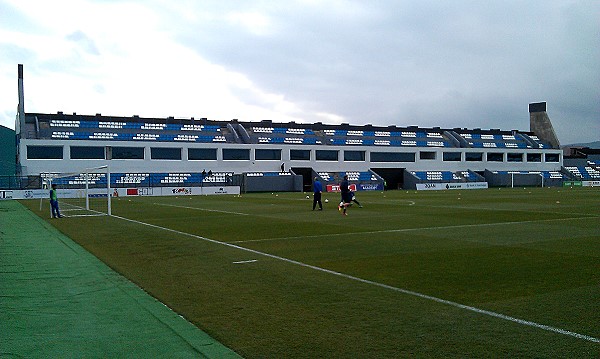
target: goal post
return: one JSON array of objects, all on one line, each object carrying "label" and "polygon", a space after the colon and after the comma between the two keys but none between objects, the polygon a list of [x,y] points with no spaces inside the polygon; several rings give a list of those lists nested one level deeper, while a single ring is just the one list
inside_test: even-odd
[{"label": "goal post", "polygon": [[108,166],[99,166],[101,167],[86,168],[79,171],[68,173],[47,173],[42,175],[42,181],[44,188],[50,189],[52,185],[56,185],[58,201],[61,214],[67,217],[89,216],[112,215],[111,199],[110,172]]}]

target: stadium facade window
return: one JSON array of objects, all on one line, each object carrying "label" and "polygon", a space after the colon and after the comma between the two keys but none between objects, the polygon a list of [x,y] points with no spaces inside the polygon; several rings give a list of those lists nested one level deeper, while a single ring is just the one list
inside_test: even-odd
[{"label": "stadium facade window", "polygon": [[488,152],[486,157],[488,162],[503,162],[504,157],[503,154],[503,153],[492,152]]},{"label": "stadium facade window", "polygon": [[560,162],[560,154],[556,153],[546,153],[544,157],[545,157],[545,162]]},{"label": "stadium facade window", "polygon": [[338,151],[336,150],[316,150],[316,160],[319,161],[338,161]]},{"label": "stadium facade window", "polygon": [[89,146],[70,146],[70,159],[105,159],[105,147]]},{"label": "stadium facade window", "polygon": [[309,161],[311,156],[310,155],[310,150],[299,150],[291,149],[290,152],[290,160],[304,160]]},{"label": "stadium facade window", "polygon": [[63,159],[63,146],[27,146],[27,159]]},{"label": "stadium facade window", "polygon": [[189,148],[188,151],[188,160],[217,160],[217,149],[215,148]]},{"label": "stadium facade window", "polygon": [[415,162],[416,153],[400,152],[370,152],[370,158],[371,162]]},{"label": "stadium facade window", "polygon": [[255,149],[255,160],[281,160],[281,149]]},{"label": "stadium facade window", "polygon": [[523,154],[521,153],[507,153],[507,162],[523,162]]},{"label": "stadium facade window", "polygon": [[165,148],[160,147],[156,148],[151,148],[151,160],[182,160],[182,152],[181,148]]},{"label": "stadium facade window", "polygon": [[483,160],[483,153],[481,152],[466,152],[465,155],[465,161],[470,162],[482,162]]},{"label": "stadium facade window", "polygon": [[344,151],[344,161],[365,161],[366,157],[366,152],[364,151]]},{"label": "stadium facade window", "polygon": [[443,152],[443,161],[461,161],[461,159],[462,155],[461,152]]},{"label": "stadium facade window", "polygon": [[111,147],[111,159],[144,159],[144,147]]},{"label": "stadium facade window", "polygon": [[248,149],[223,149],[223,160],[250,160],[250,150]]},{"label": "stadium facade window", "polygon": [[527,162],[541,162],[541,157],[542,159],[541,153],[528,153],[526,157],[527,158]]},{"label": "stadium facade window", "polygon": [[435,160],[436,158],[436,152],[428,151],[421,151],[420,150],[419,155],[420,160]]}]

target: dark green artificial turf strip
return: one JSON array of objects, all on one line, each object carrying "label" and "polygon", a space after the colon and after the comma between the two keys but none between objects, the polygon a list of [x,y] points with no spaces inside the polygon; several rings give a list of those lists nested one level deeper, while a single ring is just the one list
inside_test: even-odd
[{"label": "dark green artificial turf strip", "polygon": [[[401,357],[405,356],[500,357],[598,357],[600,344],[493,317],[269,257],[197,238],[221,241],[396,288],[403,289],[598,338],[600,334],[600,197],[598,189],[526,188],[431,192],[400,191],[357,193],[364,208],[351,207],[346,218],[337,211],[338,194],[323,194],[329,201],[322,212],[310,210],[313,202],[300,193],[266,193],[237,196],[121,198],[113,202],[113,214],[197,236],[192,236],[107,217],[69,218],[51,223],[122,274],[238,353],[249,358],[278,357]],[[27,202],[32,211],[39,211],[39,202]]]}]

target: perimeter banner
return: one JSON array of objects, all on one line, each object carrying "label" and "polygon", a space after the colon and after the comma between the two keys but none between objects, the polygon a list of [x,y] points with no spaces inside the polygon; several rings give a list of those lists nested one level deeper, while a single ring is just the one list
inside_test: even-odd
[{"label": "perimeter banner", "polygon": [[[337,184],[333,185],[327,185],[326,187],[326,191],[329,192],[340,192],[340,186]],[[357,189],[357,185],[355,184],[350,184],[349,187],[350,190],[355,192]]]},{"label": "perimeter banner", "polygon": [[13,198],[13,191],[11,190],[0,190],[0,200],[11,199]]},{"label": "perimeter banner", "polygon": [[416,184],[417,190],[445,190],[478,189],[488,189],[488,182],[466,182],[464,183],[420,183]]},{"label": "perimeter banner", "polygon": [[129,188],[119,188],[113,189],[112,197],[139,196],[184,196],[207,195],[219,195],[228,194],[239,195],[241,191],[239,186],[211,186],[207,187],[151,187]]},{"label": "perimeter banner", "polygon": [[600,181],[582,181],[582,186],[587,187],[600,187]]},{"label": "perimeter banner", "polygon": [[[111,197],[142,196],[178,196],[201,195],[220,195],[227,194],[240,195],[240,186],[212,186],[208,187],[161,187],[119,188],[111,188]],[[0,200],[17,199],[32,199],[49,198],[49,190],[43,189],[38,189],[34,190],[0,190]],[[57,192],[59,198],[80,198],[85,197],[85,190],[79,189],[62,189],[58,188]],[[88,197],[107,197],[106,189],[88,189]]]}]

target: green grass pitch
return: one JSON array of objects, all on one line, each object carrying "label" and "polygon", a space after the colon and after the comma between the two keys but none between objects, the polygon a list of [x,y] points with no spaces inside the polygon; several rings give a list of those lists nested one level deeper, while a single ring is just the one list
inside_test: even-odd
[{"label": "green grass pitch", "polygon": [[[359,192],[357,198],[365,208],[351,207],[346,217],[337,212],[338,194],[324,193],[324,211],[311,211],[313,201],[301,193],[262,193],[237,196],[158,197],[127,197],[113,199],[113,217],[90,217],[47,220],[78,243],[126,277],[227,346],[247,358],[335,358],[458,357],[598,357],[600,353],[600,221],[600,191],[596,188],[499,188],[486,190],[419,192],[413,191]],[[40,213],[38,201],[23,202],[42,217],[48,217],[46,209]]]}]

